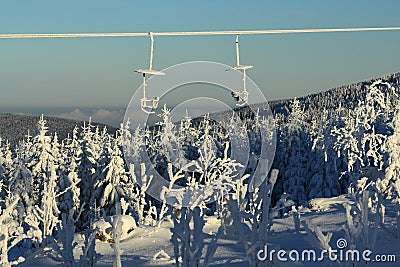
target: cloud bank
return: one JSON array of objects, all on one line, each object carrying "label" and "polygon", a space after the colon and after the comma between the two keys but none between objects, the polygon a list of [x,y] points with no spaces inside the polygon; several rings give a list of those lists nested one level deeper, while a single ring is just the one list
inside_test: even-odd
[{"label": "cloud bank", "polygon": [[93,122],[101,123],[115,127],[119,127],[120,123],[123,122],[125,110],[113,110],[101,109],[89,111],[83,111],[77,108],[71,112],[64,113],[55,115],[55,116],[63,118],[84,121],[88,121],[90,117]]}]

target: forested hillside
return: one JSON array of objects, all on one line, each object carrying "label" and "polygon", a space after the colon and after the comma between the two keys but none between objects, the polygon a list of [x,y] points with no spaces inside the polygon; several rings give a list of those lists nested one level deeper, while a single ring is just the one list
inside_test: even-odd
[{"label": "forested hillside", "polygon": [[[350,194],[358,206],[346,214],[351,234],[356,235],[352,222],[359,219],[371,230],[384,226],[384,213],[383,200],[391,201],[400,207],[400,148],[399,73],[301,98],[271,103],[275,116],[275,122],[247,109],[239,110],[243,123],[239,128],[231,112],[221,113],[217,116],[228,116],[222,124],[206,116],[194,119],[186,117],[178,124],[171,123],[170,110],[164,107],[157,127],[130,129],[127,122],[115,133],[88,122],[83,124],[54,118],[2,115],[2,127],[7,129],[5,136],[14,140],[11,146],[2,135],[0,146],[0,228],[2,234],[0,265],[7,266],[18,263],[33,252],[51,245],[58,259],[68,266],[75,266],[75,260],[86,266],[92,266],[99,257],[95,248],[95,238],[114,241],[116,255],[120,255],[119,240],[122,230],[114,215],[125,215],[140,226],[158,227],[167,219],[174,224],[171,228],[176,264],[183,260],[191,263],[183,266],[193,266],[201,260],[208,262],[214,256],[217,240],[223,235],[236,234],[237,242],[243,245],[250,265],[256,266],[255,246],[266,244],[273,218],[281,218],[292,212],[296,229],[300,229],[300,220],[296,211],[309,206],[309,199]],[[261,137],[267,142],[272,142],[271,122],[276,124],[276,150],[271,173],[267,169],[268,163],[261,155]],[[251,153],[247,167],[233,159],[233,151],[241,144],[249,144]],[[220,229],[205,243],[205,214],[216,217]],[[105,238],[92,223],[107,219],[113,236]],[[74,234],[78,232],[82,233],[82,251],[79,258],[74,257]],[[12,248],[18,248],[18,257],[6,257]],[[251,178],[262,181],[259,187],[252,189]],[[400,237],[400,214],[390,213],[396,218]],[[373,214],[371,227],[365,215],[369,212]],[[237,237],[244,231],[252,231],[248,235]],[[262,171],[258,172],[253,167],[258,164]],[[193,249],[200,251],[195,255],[190,254]],[[234,145],[230,133],[236,136]],[[16,143],[17,133],[22,139]],[[196,228],[190,229],[192,220]],[[202,254],[203,248],[207,247],[207,252]],[[161,183],[157,176],[164,177]]]},{"label": "forested hillside", "polygon": [[[41,116],[33,115],[11,114],[0,114],[0,137],[4,140],[10,141],[11,146],[15,146],[18,142],[24,139],[28,134],[28,130],[30,135],[34,135],[38,129],[36,125]],[[77,126],[79,130],[83,126],[84,122],[54,117],[44,116],[47,121],[50,130],[50,134],[53,135],[56,131],[59,139],[65,139],[72,131]],[[114,133],[116,129],[110,126],[107,126],[107,131],[110,133]],[[97,123],[93,123],[93,125],[98,126],[102,130],[106,125]]]}]

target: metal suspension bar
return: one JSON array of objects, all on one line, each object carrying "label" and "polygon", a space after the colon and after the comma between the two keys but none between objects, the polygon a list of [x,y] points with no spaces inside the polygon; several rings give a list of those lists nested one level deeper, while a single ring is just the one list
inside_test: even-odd
[{"label": "metal suspension bar", "polygon": [[143,99],[146,99],[146,85],[147,87],[146,80],[146,76],[144,72],[143,74]]},{"label": "metal suspension bar", "polygon": [[154,47],[154,40],[153,33],[151,32],[149,32],[150,39],[151,41],[150,56],[149,70],[152,70],[153,61]]},{"label": "metal suspension bar", "polygon": [[[152,36],[185,36],[218,35],[246,35],[269,34],[278,34],[301,33],[319,33],[342,32],[353,32],[376,31],[396,31],[400,30],[400,27],[370,27],[368,28],[335,28],[313,29],[298,29],[264,30],[224,31],[200,31],[178,32],[153,32]],[[146,32],[126,32],[124,33],[50,33],[41,34],[37,33],[25,34],[0,34],[0,39],[26,39],[49,38],[81,38],[104,37],[142,37],[150,35]]]},{"label": "metal suspension bar", "polygon": [[236,66],[240,66],[240,62],[239,47],[239,36],[237,33],[236,38],[236,62],[237,62]]}]

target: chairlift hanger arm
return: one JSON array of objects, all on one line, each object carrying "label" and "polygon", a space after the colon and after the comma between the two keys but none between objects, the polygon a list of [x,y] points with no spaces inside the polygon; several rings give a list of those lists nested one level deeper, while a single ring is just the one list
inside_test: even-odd
[{"label": "chairlift hanger arm", "polygon": [[236,62],[237,62],[236,66],[240,66],[240,62],[239,47],[239,34],[237,34],[236,37],[235,46],[236,44]]},{"label": "chairlift hanger arm", "polygon": [[[248,35],[271,34],[279,34],[302,33],[321,33],[344,32],[353,32],[376,31],[399,31],[400,27],[371,27],[367,28],[335,28],[313,29],[303,29],[261,30],[228,31],[200,31],[178,32],[153,32],[151,36],[193,36],[216,35]],[[26,39],[49,38],[80,38],[103,37],[140,37],[149,36],[148,32],[127,32],[123,33],[68,33],[62,34],[58,33],[30,34],[0,34],[0,39]]]},{"label": "chairlift hanger arm", "polygon": [[150,39],[151,43],[150,52],[149,70],[152,70],[154,50],[154,37],[152,32],[149,32]]}]

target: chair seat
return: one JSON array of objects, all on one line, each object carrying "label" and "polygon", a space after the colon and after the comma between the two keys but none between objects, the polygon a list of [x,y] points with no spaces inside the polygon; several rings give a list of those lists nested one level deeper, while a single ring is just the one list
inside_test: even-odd
[{"label": "chair seat", "polygon": [[249,65],[241,65],[237,66],[231,67],[232,69],[237,70],[245,70],[253,68],[253,66]]},{"label": "chair seat", "polygon": [[165,73],[161,71],[146,69],[139,69],[135,70],[135,72],[140,73],[146,74],[157,75],[165,75]]}]

